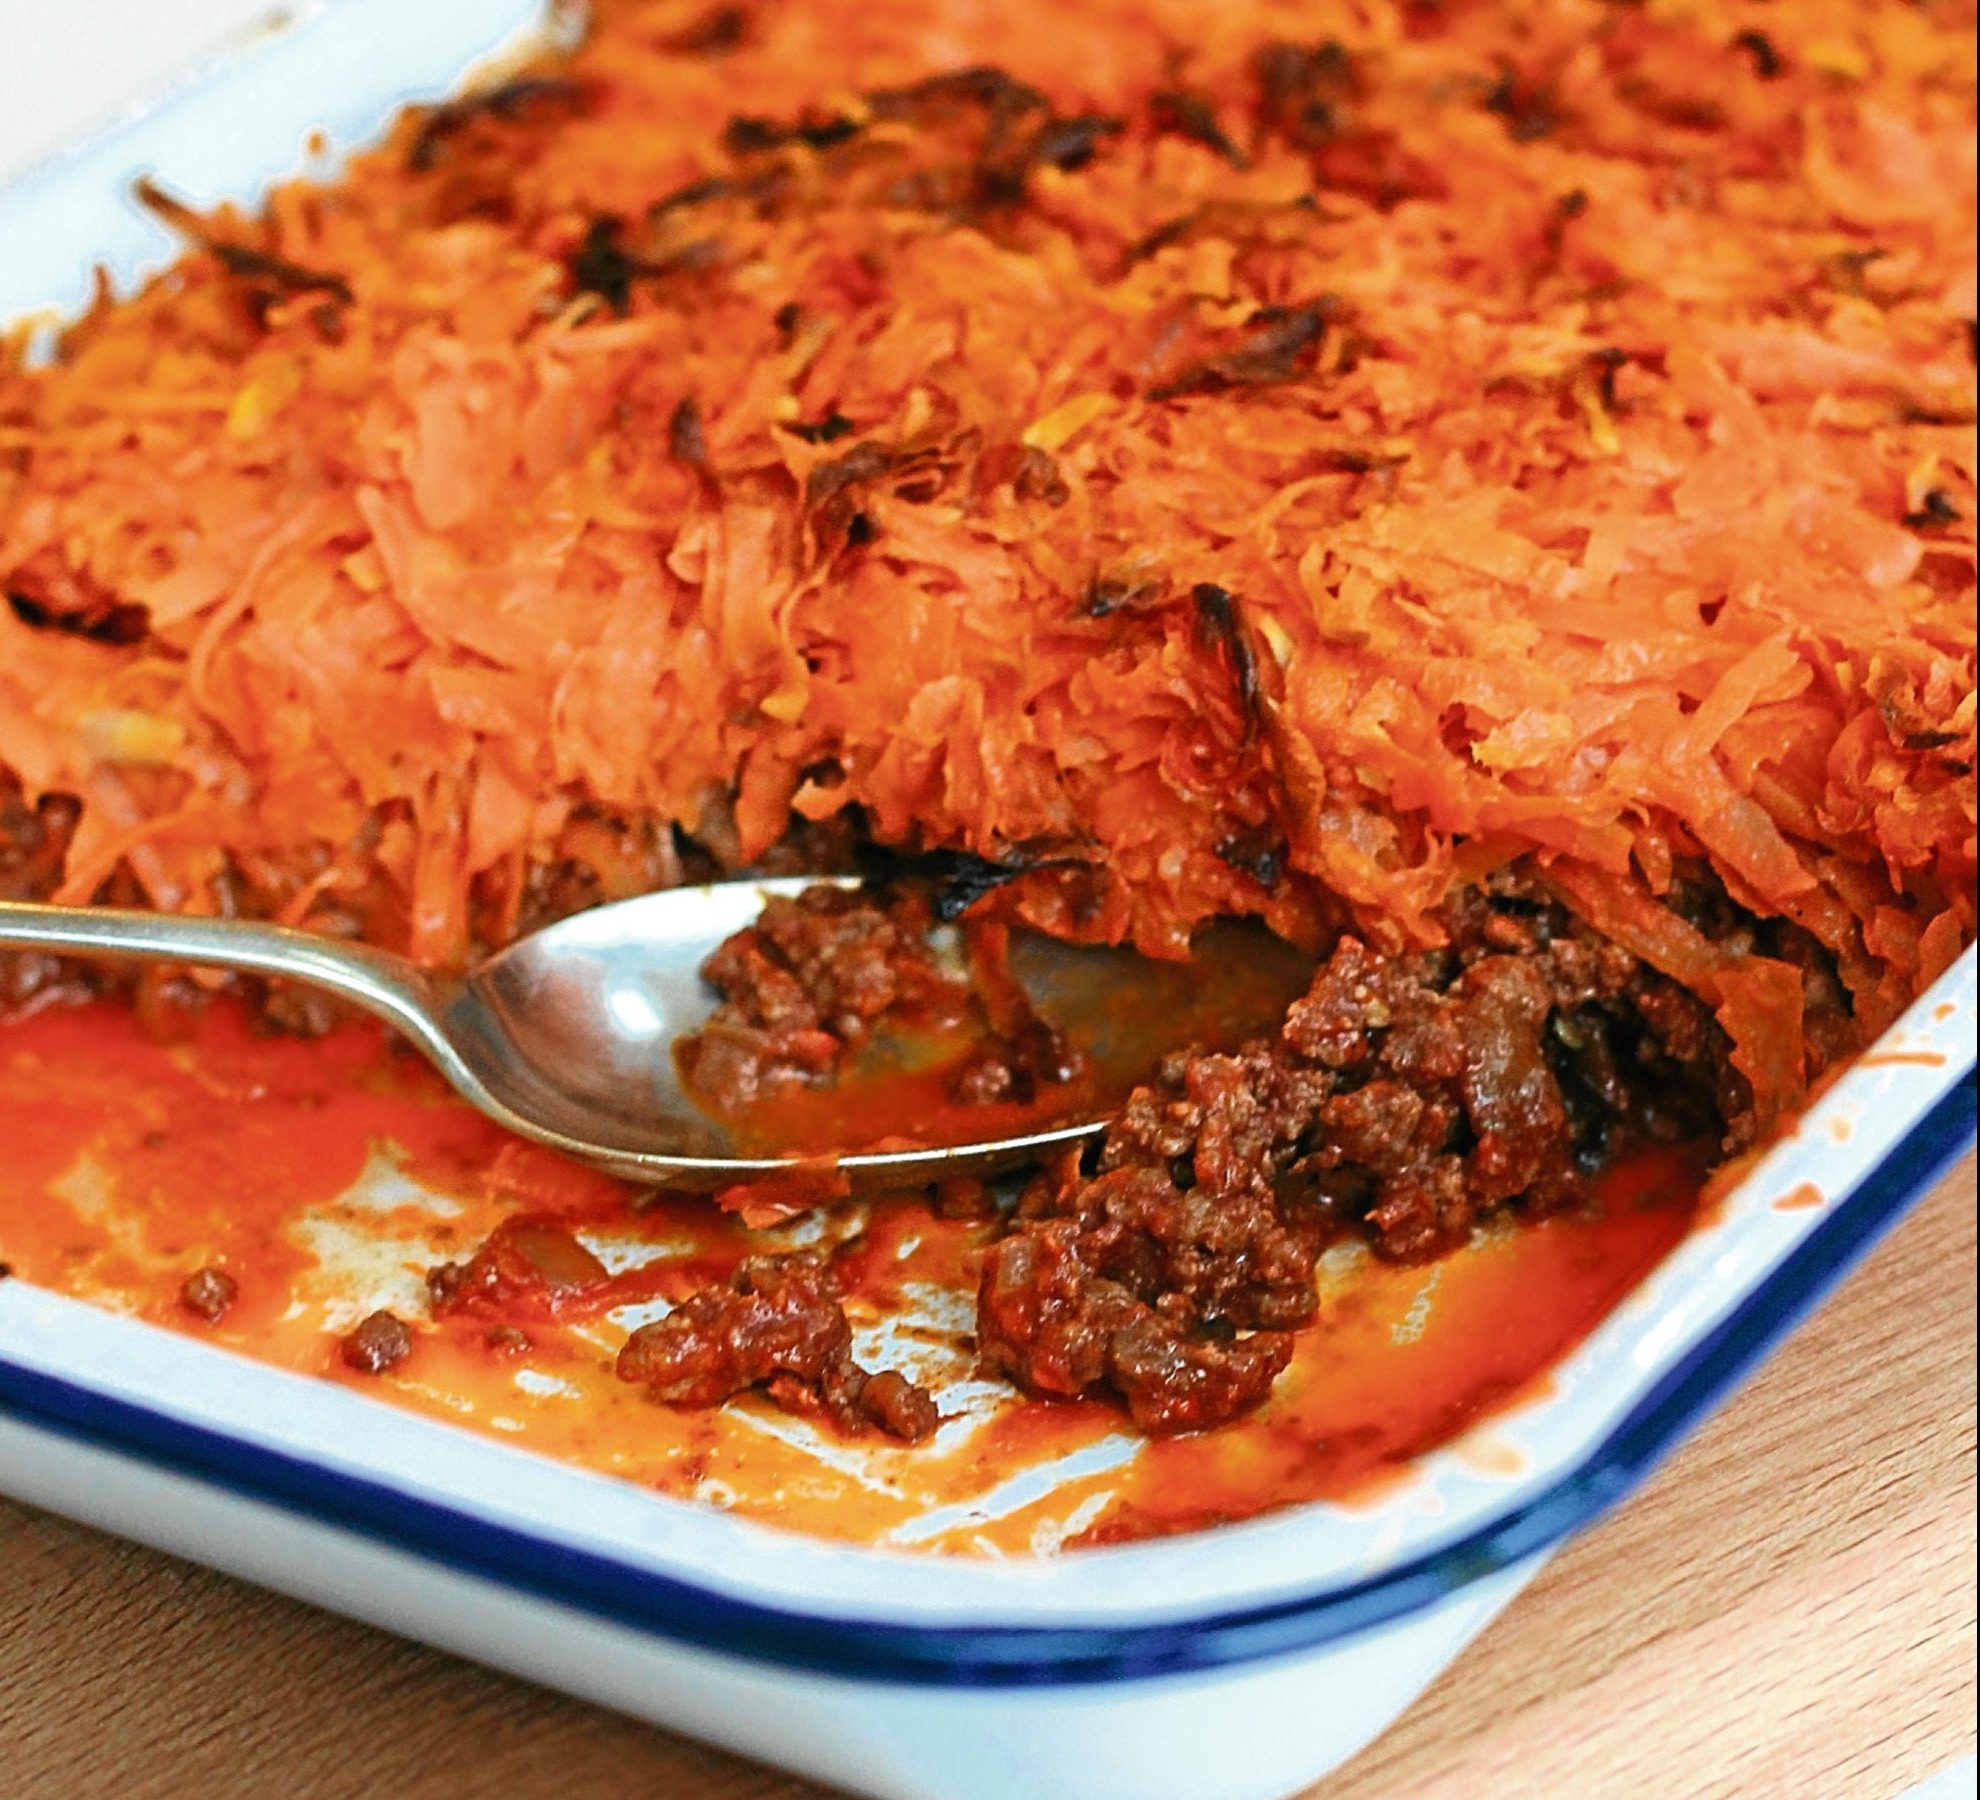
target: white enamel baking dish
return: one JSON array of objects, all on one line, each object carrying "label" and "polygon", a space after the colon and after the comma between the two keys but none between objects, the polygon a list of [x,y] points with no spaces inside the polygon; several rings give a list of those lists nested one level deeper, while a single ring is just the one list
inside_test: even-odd
[{"label": "white enamel baking dish", "polygon": [[[1527,1581],[1554,1547],[1629,1492],[1960,1153],[1974,1134],[1975,961],[1971,951],[1562,1368],[1548,1394],[1491,1422],[1516,1457],[1432,1454],[1376,1506],[1308,1506],[1198,1536],[1034,1560],[972,1561],[830,1545],[638,1490],[16,1282],[0,1282],[0,1491],[852,1790],[910,1800],[1201,1796],[1205,1800],[1269,1800],[1317,1778],[1381,1731]],[[537,0],[453,0],[445,8],[339,0],[303,24],[257,45],[106,136],[0,193],[0,321],[81,304],[99,261],[123,282],[166,259],[172,246],[126,194],[146,169],[196,201],[246,199],[298,165],[305,130],[347,147],[372,135],[399,104],[444,93],[486,56],[542,25]]]}]

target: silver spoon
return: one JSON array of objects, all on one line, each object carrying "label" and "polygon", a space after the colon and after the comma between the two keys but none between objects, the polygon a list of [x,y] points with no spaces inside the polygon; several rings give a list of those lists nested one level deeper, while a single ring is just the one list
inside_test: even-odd
[{"label": "silver spoon", "polygon": [[[699,1107],[681,1085],[672,1045],[704,1022],[715,1003],[698,970],[722,940],[754,921],[766,896],[798,894],[816,878],[789,878],[672,889],[584,911],[523,938],[464,975],[433,972],[379,949],[270,925],[102,908],[0,902],[0,947],[93,959],[178,962],[277,977],[323,989],[383,1019],[429,1059],[465,1099],[502,1126],[629,1180],[707,1190],[796,1171],[837,1172],[852,1189],[898,1187],[1006,1169],[1101,1132],[1126,1095],[1170,1051],[1197,1043],[1230,1046],[1271,1028],[1311,977],[1312,961],[1254,925],[1223,923],[1203,932],[1188,963],[1158,962],[1124,951],[1071,946],[1030,933],[1015,935],[1010,968],[1041,1014],[1088,1058],[1087,1115],[985,1140],[919,1142],[845,1154],[739,1154],[721,1121]],[[967,1120],[967,1109],[952,1109],[950,1131]]]}]

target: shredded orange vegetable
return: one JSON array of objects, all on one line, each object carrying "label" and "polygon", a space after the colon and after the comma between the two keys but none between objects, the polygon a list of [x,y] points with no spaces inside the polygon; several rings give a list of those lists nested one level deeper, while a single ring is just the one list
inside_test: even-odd
[{"label": "shredded orange vegetable", "polygon": [[83,802],[59,894],[85,901],[121,875],[157,905],[349,923],[444,963],[514,926],[532,871],[571,858],[623,888],[625,820],[729,830],[738,856],[857,805],[875,837],[1000,855],[1039,845],[1092,862],[1095,880],[1026,883],[1020,904],[1043,923],[1172,950],[1208,915],[1246,910],[1309,938],[1346,916],[1384,945],[1431,942],[1449,889],[1523,855],[1596,922],[1712,1000],[1755,1087],[1786,1099],[1805,1073],[1787,965],[1727,956],[1660,903],[1676,863],[1705,858],[1740,905],[1797,920],[1833,951],[1867,1031],[1945,966],[1974,932],[1974,26],[1967,4],[1380,0],[1093,0],[1049,10],[948,0],[760,0],[736,7],[612,1],[576,52],[486,96],[410,117],[332,186],[286,185],[257,219],[160,207],[194,243],[165,276],[76,323],[52,367],[0,367],[0,768]]}]

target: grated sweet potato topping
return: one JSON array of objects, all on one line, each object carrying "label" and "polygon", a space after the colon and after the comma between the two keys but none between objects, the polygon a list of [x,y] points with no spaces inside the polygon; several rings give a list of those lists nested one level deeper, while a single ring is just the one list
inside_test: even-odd
[{"label": "grated sweet potato topping", "polygon": [[1173,952],[1211,915],[1248,912],[1316,945],[1344,923],[1393,952],[1435,943],[1450,894],[1521,858],[1594,926],[1710,1002],[1764,1111],[1791,1104],[1811,1071],[1797,968],[1708,938],[1667,903],[1676,870],[1706,862],[1738,906],[1802,926],[1834,956],[1862,1034],[1886,1023],[1974,934],[1974,15],[1970,4],[1381,0],[1093,0],[1049,10],[929,0],[763,0],[732,6],[603,0],[582,46],[480,93],[409,115],[332,184],[282,186],[258,216],[188,210],[163,169],[145,198],[186,240],[180,260],[130,299],[102,298],[39,367],[16,337],[0,386],[0,771],[77,807],[51,891],[359,932],[445,964],[515,933],[557,868],[608,897],[664,876],[674,826],[748,862],[804,822],[857,815],[876,840],[1048,866],[999,892],[1036,924]]}]

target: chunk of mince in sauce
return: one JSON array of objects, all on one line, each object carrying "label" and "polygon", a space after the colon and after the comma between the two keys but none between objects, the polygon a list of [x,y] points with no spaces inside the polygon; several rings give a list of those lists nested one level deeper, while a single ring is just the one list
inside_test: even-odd
[{"label": "chunk of mince in sauce", "polygon": [[1011,1231],[984,1257],[976,1331],[985,1366],[1035,1395],[1113,1395],[1143,1430],[1160,1435],[1217,1427],[1261,1404],[1292,1356],[1292,1334],[1315,1321],[1318,1256],[1337,1235],[1355,1231],[1395,1262],[1425,1261],[1461,1247],[1477,1223],[1508,1208],[1539,1214],[1577,1203],[1591,1173],[1637,1144],[1735,1131],[1748,1100],[1717,1025],[1702,1003],[1535,892],[1509,880],[1496,895],[1467,895],[1449,909],[1449,950],[1388,957],[1343,937],[1277,1035],[1226,1054],[1177,1054],[1129,1102],[1104,1140],[1097,1171],[1067,1170],[1038,1178],[1022,1197]]},{"label": "chunk of mince in sauce", "polygon": [[855,1432],[870,1425],[911,1443],[932,1436],[941,1417],[931,1394],[894,1370],[867,1371],[853,1357],[851,1329],[823,1258],[802,1252],[747,1258],[727,1283],[701,1289],[658,1321],[642,1326],[627,1340],[617,1359],[617,1374],[667,1404],[690,1408],[714,1406],[741,1392],[760,1387],[785,1411],[822,1413],[842,1430]]},{"label": "chunk of mince in sauce", "polygon": [[[722,998],[703,1027],[680,1040],[675,1052],[685,1085],[702,1104],[747,1139],[760,1121],[776,1143],[821,1152],[859,1148],[880,1139],[910,1136],[950,1108],[1007,1107],[1023,1111],[1065,1092],[1084,1066],[1076,1051],[1037,1012],[1005,966],[1008,938],[991,928],[969,933],[968,974],[942,961],[930,940],[946,891],[918,886],[853,889],[824,885],[767,901],[756,923],[729,937],[705,962],[702,975]],[[868,1050],[884,1051],[885,1068],[866,1083],[861,1060]],[[1002,871],[980,893],[1014,877]]]},{"label": "chunk of mince in sauce", "polygon": [[380,1309],[371,1313],[339,1340],[339,1354],[344,1365],[355,1372],[367,1375],[377,1375],[388,1372],[406,1361],[412,1350],[411,1333],[406,1324],[389,1310]]},{"label": "chunk of mince in sauce", "polygon": [[232,1307],[238,1296],[238,1286],[233,1277],[216,1267],[205,1266],[187,1276],[180,1289],[179,1302],[185,1310],[210,1324],[218,1323]]}]

